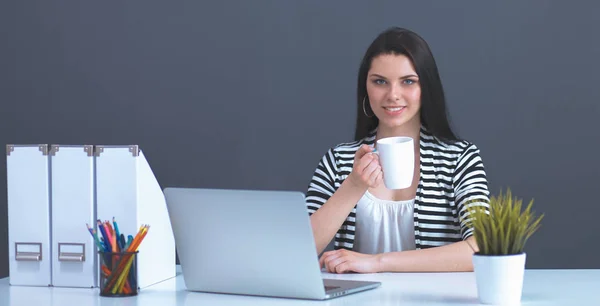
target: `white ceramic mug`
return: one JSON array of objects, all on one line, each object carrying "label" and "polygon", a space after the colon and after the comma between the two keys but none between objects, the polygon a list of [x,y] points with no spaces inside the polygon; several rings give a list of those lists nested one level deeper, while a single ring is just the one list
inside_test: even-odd
[{"label": "white ceramic mug", "polygon": [[384,182],[385,186],[389,189],[403,189],[411,186],[414,174],[414,140],[410,137],[388,137],[377,140],[377,150],[376,152],[379,156],[379,161],[382,167]]}]

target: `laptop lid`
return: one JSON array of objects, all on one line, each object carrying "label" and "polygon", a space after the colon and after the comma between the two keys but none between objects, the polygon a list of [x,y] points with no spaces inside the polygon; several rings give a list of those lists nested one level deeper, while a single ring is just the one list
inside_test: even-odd
[{"label": "laptop lid", "polygon": [[176,245],[186,287],[191,291],[311,299],[324,299],[375,287],[381,283],[341,281],[336,279],[331,292],[326,293],[318,261],[317,253],[303,193],[290,191],[265,191],[179,188],[166,188],[164,192],[174,233]]}]

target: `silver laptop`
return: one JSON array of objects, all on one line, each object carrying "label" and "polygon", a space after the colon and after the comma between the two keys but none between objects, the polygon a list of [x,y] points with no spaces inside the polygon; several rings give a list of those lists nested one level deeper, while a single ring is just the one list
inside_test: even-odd
[{"label": "silver laptop", "polygon": [[382,283],[329,279],[322,279],[310,221],[302,193],[290,191],[262,191],[178,188],[165,188],[164,192],[186,287],[189,291],[321,300],[337,297],[378,287]]}]

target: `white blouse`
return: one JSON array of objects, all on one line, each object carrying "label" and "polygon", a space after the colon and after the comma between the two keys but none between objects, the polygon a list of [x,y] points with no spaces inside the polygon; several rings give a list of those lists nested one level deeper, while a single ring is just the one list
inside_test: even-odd
[{"label": "white blouse", "polygon": [[410,250],[415,250],[414,216],[413,213],[414,200],[396,201],[378,199],[374,195],[367,191],[359,201],[356,208],[355,229],[355,242],[352,250],[360,253],[373,254]]}]

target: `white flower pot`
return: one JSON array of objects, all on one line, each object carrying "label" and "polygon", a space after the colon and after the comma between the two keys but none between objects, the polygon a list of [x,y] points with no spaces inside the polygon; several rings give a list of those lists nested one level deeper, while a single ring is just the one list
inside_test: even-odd
[{"label": "white flower pot", "polygon": [[524,272],[525,268],[526,254],[523,253],[514,255],[504,255],[494,256],[473,254],[473,262],[479,301],[484,304],[501,305],[516,305],[520,304],[521,300]]}]

